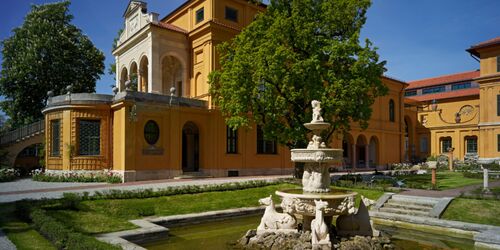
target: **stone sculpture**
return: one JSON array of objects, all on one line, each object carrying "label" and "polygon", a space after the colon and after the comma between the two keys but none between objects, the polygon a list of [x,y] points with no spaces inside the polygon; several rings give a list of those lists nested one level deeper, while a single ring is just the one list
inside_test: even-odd
[{"label": "stone sculpture", "polygon": [[369,216],[368,207],[374,204],[375,201],[368,199],[361,195],[361,200],[360,204],[359,209],[354,209],[354,200],[350,205],[348,215],[340,215],[337,219],[336,223],[338,235],[345,236],[353,236],[357,235],[366,236],[379,236],[380,232],[373,227],[373,222]]},{"label": "stone sculpture", "polygon": [[321,102],[317,101],[318,100],[314,100],[310,103],[312,104],[312,108],[313,112],[312,119],[311,123],[323,122],[324,121],[321,115]]},{"label": "stone sculpture", "polygon": [[266,206],[264,214],[261,220],[260,224],[257,228],[257,233],[270,232],[268,231],[274,232],[278,231],[289,232],[296,232],[296,221],[295,217],[287,213],[280,213],[276,211],[274,203],[272,199],[272,195],[265,198],[259,199],[259,203]]},{"label": "stone sculpture", "polygon": [[326,245],[331,247],[331,244],[329,232],[329,228],[326,224],[324,220],[324,216],[323,215],[324,209],[328,207],[328,203],[324,201],[320,200],[314,200],[316,210],[315,219],[312,220],[311,225],[311,229],[312,243],[313,247],[316,245]]}]

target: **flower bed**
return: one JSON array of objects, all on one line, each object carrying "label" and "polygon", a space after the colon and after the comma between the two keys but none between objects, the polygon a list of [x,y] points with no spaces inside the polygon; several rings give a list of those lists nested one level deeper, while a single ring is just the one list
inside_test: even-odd
[{"label": "flower bed", "polygon": [[4,169],[0,169],[0,182],[6,182],[11,181],[16,179],[20,177],[19,171],[13,168],[6,168]]},{"label": "flower bed", "polygon": [[40,169],[32,171],[32,178],[34,181],[51,182],[97,182],[118,183],[122,183],[122,177],[119,175],[109,170],[95,171],[87,171],[89,172],[81,171],[75,171],[53,172],[42,172]]}]

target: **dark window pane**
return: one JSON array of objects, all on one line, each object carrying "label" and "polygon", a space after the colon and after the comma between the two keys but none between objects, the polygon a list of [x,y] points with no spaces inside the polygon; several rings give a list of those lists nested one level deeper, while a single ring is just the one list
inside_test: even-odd
[{"label": "dark window pane", "polygon": [[238,22],[238,10],[231,8],[226,6],[225,9],[225,17],[226,19],[234,22]]},{"label": "dark window pane", "polygon": [[500,134],[498,134],[497,137],[497,151],[500,152]]},{"label": "dark window pane", "polygon": [[231,129],[229,126],[226,126],[226,132],[227,142],[226,147],[227,145],[226,152],[229,154],[236,154],[237,152],[237,144],[238,136],[237,138],[238,131],[236,130]]},{"label": "dark window pane", "polygon": [[497,95],[497,116],[500,116],[500,95]]},{"label": "dark window pane", "polygon": [[151,145],[154,145],[158,141],[160,133],[160,130],[158,125],[155,121],[151,120],[150,120],[145,124],[144,131],[144,137],[147,143]]},{"label": "dark window pane", "polygon": [[396,121],[395,120],[395,104],[393,100],[391,99],[389,102],[389,120],[392,122]]},{"label": "dark window pane", "polygon": [[445,92],[445,86],[436,86],[438,87],[433,87],[424,89],[422,90],[422,94],[430,94],[434,93]]},{"label": "dark window pane", "polygon": [[275,140],[265,140],[264,138],[264,134],[260,126],[258,126],[257,129],[257,153],[260,154],[276,154],[277,152],[277,144]]},{"label": "dark window pane", "polygon": [[196,11],[196,23],[198,23],[204,20],[204,8],[202,8]]},{"label": "dark window pane", "polygon": [[53,120],[50,122],[51,126],[51,156],[60,156],[60,120]]},{"label": "dark window pane", "polygon": [[500,72],[500,56],[497,56],[497,72]]},{"label": "dark window pane", "polygon": [[453,84],[451,88],[453,90],[457,90],[471,88],[472,86],[470,82],[466,83],[463,83]]},{"label": "dark window pane", "polygon": [[100,155],[100,120],[79,120],[79,155]]},{"label": "dark window pane", "polygon": [[445,138],[447,139],[442,139],[442,143],[440,144],[442,144],[441,153],[445,153],[448,152],[448,148],[451,148],[452,146],[452,142],[451,138]]},{"label": "dark window pane", "polygon": [[475,137],[469,137],[467,138],[466,139],[466,145],[467,153],[477,153],[477,138]]},{"label": "dark window pane", "polygon": [[407,91],[405,92],[405,96],[416,96],[417,95],[417,91],[415,90],[411,91]]}]

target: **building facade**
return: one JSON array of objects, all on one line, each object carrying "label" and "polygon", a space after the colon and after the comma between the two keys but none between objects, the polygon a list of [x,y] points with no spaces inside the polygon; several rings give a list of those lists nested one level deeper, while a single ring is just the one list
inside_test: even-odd
[{"label": "building facade", "polygon": [[[171,178],[184,175],[233,176],[242,175],[287,174],[294,172],[288,149],[271,140],[265,140],[258,126],[234,130],[228,129],[220,112],[212,105],[209,94],[208,74],[219,67],[219,59],[216,50],[217,45],[232,38],[254,19],[255,15],[265,10],[265,5],[256,5],[244,0],[189,0],[162,19],[156,13],[148,12],[146,3],[131,0],[124,13],[125,27],[114,51],[117,72],[115,95],[87,94],[68,94],[49,98],[45,113],[46,170],[51,171],[97,171],[107,168],[122,175],[125,181]],[[389,89],[388,95],[375,99],[368,129],[363,130],[354,122],[349,133],[334,137],[330,146],[344,149],[344,169],[359,170],[384,167],[389,164],[421,159],[440,152],[439,145],[457,147],[457,158],[475,149],[481,156],[495,158],[498,153],[485,150],[479,142],[489,140],[496,132],[497,117],[484,115],[478,106],[493,105],[481,98],[493,98],[500,89],[490,88],[497,79],[491,71],[493,54],[490,49],[476,46],[471,51],[490,63],[481,63],[481,72],[467,72],[464,77],[450,80],[426,80],[407,83],[381,75],[381,80]],[[429,93],[428,88],[441,87],[454,94],[468,92],[461,96],[443,97],[441,93]],[[469,145],[461,151],[462,143]],[[460,123],[456,117],[457,111],[460,115]],[[477,91],[470,95],[469,90]]]}]

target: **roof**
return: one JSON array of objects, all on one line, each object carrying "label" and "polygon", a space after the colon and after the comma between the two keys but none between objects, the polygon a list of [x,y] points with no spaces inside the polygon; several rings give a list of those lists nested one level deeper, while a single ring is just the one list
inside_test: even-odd
[{"label": "roof", "polygon": [[410,99],[413,101],[417,101],[419,102],[437,100],[448,99],[453,98],[471,96],[479,96],[479,88],[471,88],[469,89],[465,89],[453,91],[443,92],[431,94],[421,95],[417,96],[405,97],[405,99]]},{"label": "roof", "polygon": [[479,43],[475,45],[473,45],[468,49],[466,51],[476,56],[477,57],[479,57],[479,53],[476,51],[479,49],[500,44],[500,37],[496,37]]},{"label": "roof", "polygon": [[400,83],[406,86],[408,86],[408,83],[402,80],[400,80],[394,77],[386,75],[382,75],[382,78],[384,78]]},{"label": "roof", "polygon": [[175,25],[167,23],[157,22],[151,22],[151,25],[166,29],[173,31],[179,32],[185,34],[186,34],[189,32]]},{"label": "roof", "polygon": [[[186,0],[185,2],[161,19],[161,21],[163,21],[169,18],[175,14],[176,12],[180,10],[186,6],[191,2],[194,0]],[[263,3],[259,3],[259,6],[263,8],[267,8],[267,5]],[[252,0],[245,0],[249,2]]]},{"label": "roof", "polygon": [[452,74],[435,77],[418,80],[408,82],[409,85],[406,90],[439,85],[450,83],[468,81],[472,80],[475,78],[480,76],[480,74],[479,70],[475,70],[473,71],[469,71]]}]

